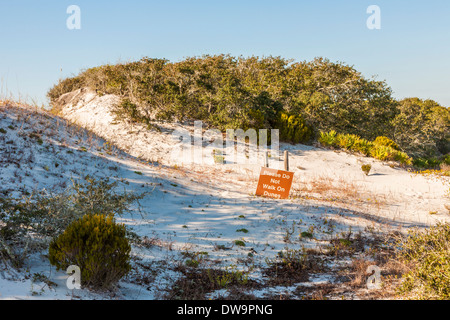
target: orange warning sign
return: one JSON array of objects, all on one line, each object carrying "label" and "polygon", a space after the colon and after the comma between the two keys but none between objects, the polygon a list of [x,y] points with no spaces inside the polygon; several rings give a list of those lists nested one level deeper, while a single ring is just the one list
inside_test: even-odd
[{"label": "orange warning sign", "polygon": [[273,169],[264,167],[261,170],[260,176],[256,192],[256,195],[268,197],[278,199],[288,199],[293,179],[294,173],[286,171]]}]

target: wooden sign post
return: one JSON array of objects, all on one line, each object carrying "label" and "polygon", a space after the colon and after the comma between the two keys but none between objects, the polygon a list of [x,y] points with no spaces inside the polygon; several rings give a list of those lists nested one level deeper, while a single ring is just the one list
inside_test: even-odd
[{"label": "wooden sign post", "polygon": [[294,173],[286,171],[273,169],[264,167],[261,170],[260,176],[256,192],[255,194],[259,196],[263,196],[278,199],[288,199],[293,179]]}]

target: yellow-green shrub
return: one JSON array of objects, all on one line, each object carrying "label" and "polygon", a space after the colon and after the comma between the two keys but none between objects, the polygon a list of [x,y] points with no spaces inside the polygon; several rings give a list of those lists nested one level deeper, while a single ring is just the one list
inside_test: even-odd
[{"label": "yellow-green shrub", "polygon": [[359,136],[351,134],[343,134],[345,135],[340,134],[339,136],[338,134],[337,140],[338,146],[344,149],[351,150],[353,150],[355,143],[361,139]]},{"label": "yellow-green shrub", "polygon": [[[373,142],[366,140],[354,134],[338,134],[333,130],[329,132],[321,132],[318,141],[323,145],[329,147],[338,147],[350,151],[359,152],[363,154],[377,159],[383,161],[397,161],[403,164],[409,165],[412,163],[412,159],[405,153],[398,150],[398,146],[391,140],[385,137],[379,137],[377,142],[373,141]],[[389,145],[395,146],[393,148]]]},{"label": "yellow-green shrub", "polygon": [[320,132],[320,136],[318,140],[323,146],[327,146],[329,147],[333,146],[337,146],[338,136],[336,131],[332,130],[328,132]]},{"label": "yellow-green shrub", "polygon": [[369,156],[370,155],[370,151],[374,146],[373,142],[360,138],[356,140],[352,147],[352,151],[359,152],[365,155],[365,156]]},{"label": "yellow-green shrub", "polygon": [[390,147],[391,148],[395,150],[400,151],[400,149],[398,145],[392,140],[386,137],[382,136],[378,136],[374,141],[373,143],[377,145]]},{"label": "yellow-green shrub", "polygon": [[279,116],[278,125],[280,132],[280,139],[283,141],[295,143],[299,143],[308,141],[311,137],[313,132],[311,128],[307,125],[304,119],[299,115],[290,115],[286,113],[281,112]]},{"label": "yellow-green shrub", "polygon": [[395,150],[389,147],[380,145],[375,145],[371,150],[370,155],[374,158],[378,159],[382,161],[389,161],[394,160],[394,152]]},{"label": "yellow-green shrub", "polygon": [[367,175],[369,175],[371,169],[371,165],[369,164],[364,164],[366,165],[362,165],[361,168],[363,172]]},{"label": "yellow-green shrub", "polygon": [[125,226],[117,223],[112,215],[107,216],[98,214],[93,215],[89,214],[69,225],[65,231],[51,242],[49,249],[49,259],[51,264],[57,267],[58,270],[65,270],[71,265],[77,265],[81,270],[81,277],[82,285],[88,287],[95,289],[105,289],[109,288],[117,282],[130,271],[131,267],[129,263],[131,247],[126,236],[126,231]]}]

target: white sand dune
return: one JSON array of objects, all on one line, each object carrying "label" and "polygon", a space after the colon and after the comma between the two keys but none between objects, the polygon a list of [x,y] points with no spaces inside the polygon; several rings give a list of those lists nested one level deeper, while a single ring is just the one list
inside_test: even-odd
[{"label": "white sand dune", "polygon": [[[0,169],[1,189],[20,196],[22,190],[61,189],[73,178],[79,178],[87,174],[98,177],[109,177],[128,182],[120,185],[130,191],[152,191],[140,203],[140,211],[122,216],[117,219],[128,225],[139,235],[148,239],[153,245],[149,248],[132,248],[136,259],[151,266],[157,271],[151,285],[142,286],[138,281],[140,268],[137,264],[132,274],[121,282],[116,297],[127,299],[159,299],[166,286],[176,280],[179,274],[168,267],[169,262],[178,260],[182,251],[207,252],[209,259],[224,267],[248,260],[252,252],[253,278],[261,278],[258,268],[284,248],[314,247],[331,237],[329,225],[333,224],[332,232],[364,232],[369,228],[380,232],[405,231],[410,227],[432,225],[439,221],[448,221],[450,217],[445,206],[445,193],[449,188],[449,178],[422,176],[370,158],[310,146],[281,144],[280,151],[288,150],[290,155],[290,170],[295,173],[290,200],[267,199],[254,196],[259,173],[263,160],[262,156],[252,163],[216,164],[210,147],[199,147],[205,152],[207,161],[197,164],[185,164],[172,155],[179,143],[172,133],[176,129],[195,130],[191,126],[176,124],[158,124],[160,130],[151,130],[139,125],[115,121],[110,109],[119,99],[114,96],[97,96],[94,92],[82,91],[65,97],[60,119],[39,110],[32,111],[19,106],[15,107],[4,103],[0,110],[0,127],[16,127],[0,137],[1,152],[17,155],[19,150],[24,150],[22,159],[33,158],[33,162],[18,166],[13,163],[2,163]],[[64,287],[64,272],[56,272],[39,253],[31,260],[28,273],[49,273],[59,287],[42,289],[38,295],[33,295],[37,285],[20,273],[0,271],[0,299],[72,299],[74,293]],[[39,130],[45,145],[31,144],[22,138],[23,133],[28,134]],[[75,298],[110,298],[79,289]],[[314,240],[301,239],[298,234],[314,227]],[[361,170],[362,163],[371,163],[372,173],[367,177]],[[282,159],[271,158],[270,167],[282,168]],[[65,119],[87,129],[82,130],[68,124]],[[235,240],[243,240],[246,246],[236,246]],[[5,141],[14,141],[15,151]],[[120,150],[109,147],[107,140]],[[262,296],[265,291],[260,289],[256,294]],[[224,148],[225,157],[231,151]],[[286,242],[287,233],[292,238]],[[105,150],[114,150],[107,155]]]}]

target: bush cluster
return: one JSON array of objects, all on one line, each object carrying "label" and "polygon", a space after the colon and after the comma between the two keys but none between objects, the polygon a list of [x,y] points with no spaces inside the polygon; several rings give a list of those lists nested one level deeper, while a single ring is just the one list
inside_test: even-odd
[{"label": "bush cluster", "polygon": [[[366,79],[352,67],[341,63],[334,63],[321,57],[309,62],[297,62],[279,57],[234,57],[227,55],[217,55],[188,58],[182,61],[173,63],[163,59],[144,58],[136,62],[113,65],[106,65],[85,70],[78,75],[59,82],[47,93],[54,108],[58,110],[58,99],[62,94],[86,87],[96,90],[100,94],[116,94],[124,99],[117,111],[139,122],[150,120],[168,120],[172,121],[201,120],[210,125],[221,130],[228,128],[255,129],[279,129],[281,112],[291,115],[302,117],[308,125],[321,130],[335,130],[376,137],[390,126],[386,120],[395,113],[395,102],[391,96],[391,91],[384,82]],[[294,142],[300,138],[293,137]],[[372,128],[369,133],[366,128]]]},{"label": "bush cluster", "polygon": [[[117,115],[148,125],[154,120],[182,121],[191,120],[201,120],[206,124],[221,130],[230,129],[279,129],[285,132],[292,131],[284,114],[301,117],[314,131],[314,138],[321,131],[327,132],[331,130],[347,134],[353,134],[372,141],[379,136],[392,137],[397,144],[391,144],[383,138],[376,142],[396,150],[400,149],[415,158],[420,157],[426,158],[443,156],[450,152],[450,110],[431,100],[409,98],[398,101],[392,97],[392,91],[385,82],[365,78],[354,68],[342,63],[335,63],[323,58],[317,58],[312,61],[295,62],[281,57],[234,57],[227,55],[193,57],[177,62],[170,62],[165,59],[144,58],[135,62],[106,65],[85,70],[78,75],[58,82],[48,93],[54,112],[59,110],[58,98],[65,93],[84,88],[96,90],[99,95],[114,94],[124,98],[115,110]],[[288,141],[302,141],[310,133],[300,132],[281,136]]]},{"label": "bush cluster", "polygon": [[306,142],[312,138],[313,134],[313,130],[306,123],[302,116],[298,115],[290,115],[282,111],[279,116],[278,124],[280,139],[283,141],[294,143],[302,143]]},{"label": "bush cluster", "polygon": [[404,240],[399,241],[398,245],[399,249],[398,253],[401,260],[405,263],[410,266],[410,271],[403,275],[404,280],[400,286],[399,291],[406,294],[414,294],[417,298],[424,299],[441,299],[448,300],[450,297],[450,259],[448,259],[449,254],[450,236],[450,225],[447,223],[439,223],[425,231],[414,230],[410,231],[408,237]]},{"label": "bush cluster", "polygon": [[323,146],[340,148],[346,150],[363,154],[363,155],[372,157],[384,161],[396,161],[402,164],[408,165],[412,164],[412,159],[405,153],[397,149],[398,147],[393,141],[385,137],[379,137],[373,141],[369,141],[353,134],[339,134],[333,130],[329,132],[321,132],[320,134],[319,141]]},{"label": "bush cluster", "polygon": [[383,136],[379,136],[372,142],[376,145],[389,147],[395,150],[400,151],[400,147],[392,140],[388,138]]},{"label": "bush cluster", "polygon": [[81,280],[83,286],[97,289],[109,289],[130,271],[131,267],[129,262],[131,248],[128,240],[125,226],[115,222],[113,215],[89,214],[70,224],[65,231],[51,242],[49,248],[49,260],[52,265],[56,266],[58,270],[66,270],[69,266],[74,265],[78,266],[81,271]]}]

